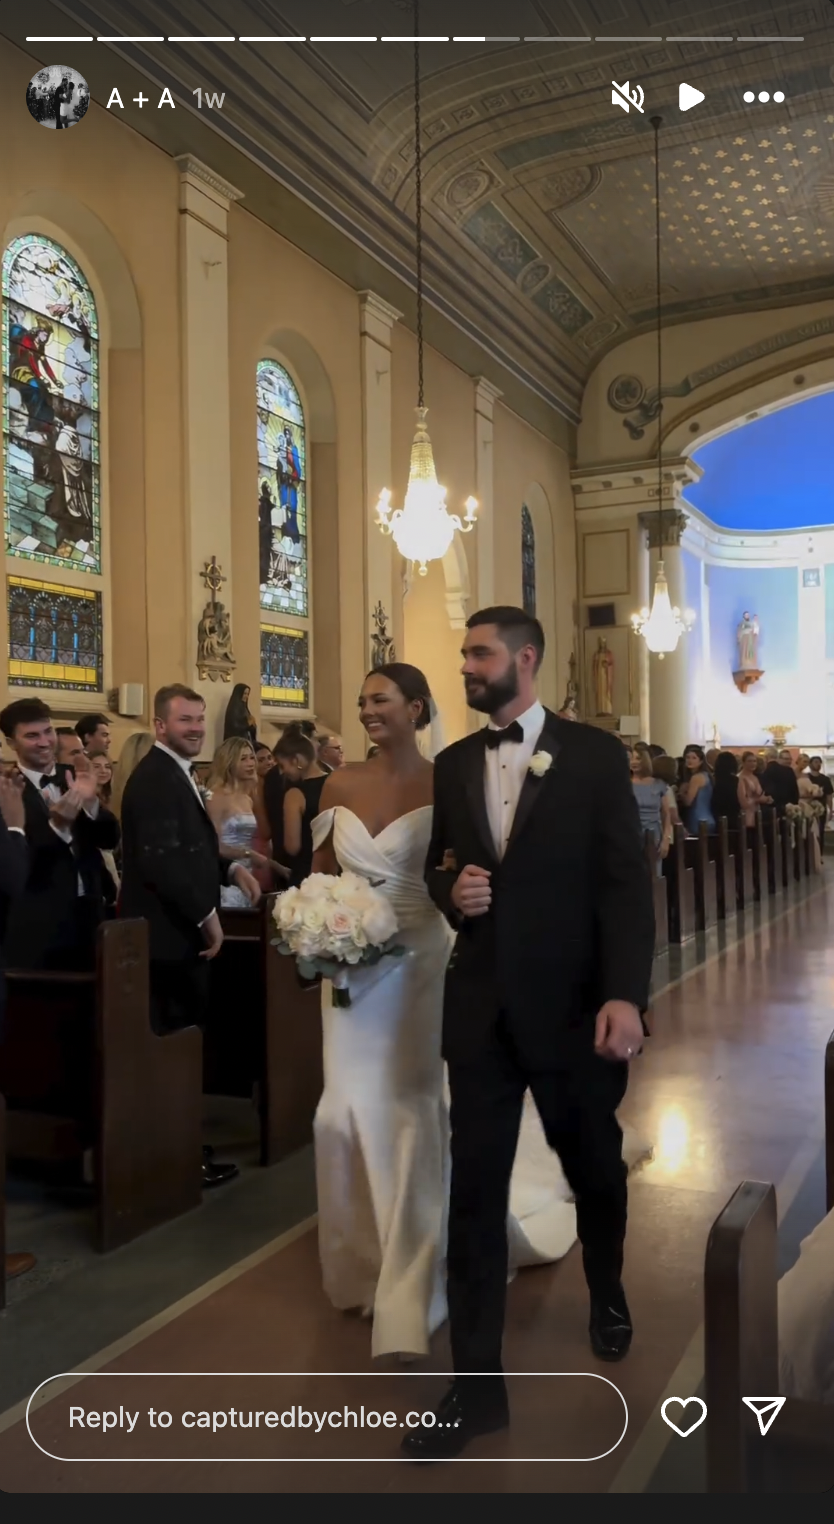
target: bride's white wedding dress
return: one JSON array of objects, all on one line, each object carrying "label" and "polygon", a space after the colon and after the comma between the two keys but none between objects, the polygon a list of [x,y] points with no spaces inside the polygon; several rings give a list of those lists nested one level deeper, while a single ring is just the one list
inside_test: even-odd
[{"label": "bride's white wedding dress", "polygon": [[[395,821],[374,838],[352,810],[340,806],[317,817],[311,826],[316,847],[333,831],[333,846],[339,866],[373,880],[391,902],[408,956],[350,971],[350,1008],[332,1008],[330,983],[323,985],[324,1091],[314,1120],[320,1254],[325,1292],[337,1308],[361,1308],[373,1317],[372,1355],[427,1353],[430,1335],[446,1320],[445,1251],[449,1174],[449,1128],[443,1064],[440,1054],[444,973],[454,935],[430,899],[422,876],[431,831],[432,807],[417,809]],[[532,1100],[527,1095],[511,1188],[509,1234],[510,1270],[560,1259],[576,1239],[575,1211],[557,1158],[547,1145]],[[625,1156],[632,1163],[650,1151],[626,1137]]]}]

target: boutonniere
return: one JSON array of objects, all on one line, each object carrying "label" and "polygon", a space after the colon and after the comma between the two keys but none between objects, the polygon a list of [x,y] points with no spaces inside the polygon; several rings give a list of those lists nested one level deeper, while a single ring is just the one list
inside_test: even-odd
[{"label": "boutonniere", "polygon": [[551,753],[541,750],[534,754],[529,763],[529,771],[536,778],[542,778],[549,771],[553,764],[554,759]]}]

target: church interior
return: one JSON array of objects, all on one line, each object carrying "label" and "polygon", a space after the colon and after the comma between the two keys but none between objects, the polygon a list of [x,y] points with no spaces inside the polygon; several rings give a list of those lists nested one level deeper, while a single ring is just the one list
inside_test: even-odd
[{"label": "church interior", "polygon": [[[366,674],[396,660],[420,668],[433,696],[432,746],[454,744],[482,725],[461,683],[461,646],[475,610],[512,604],[540,622],[546,640],[538,694],[550,712],[656,752],[686,793],[685,754],[781,767],[816,801],[834,763],[834,10],[824,1],[521,0],[470,7],[421,0],[416,49],[412,0],[175,0],[5,0],[0,12],[0,220],[5,597],[0,600],[0,704],[40,698],[65,734],[91,713],[109,726],[112,774],[135,733],[153,734],[156,691],[184,683],[206,702],[206,774],[240,686],[258,742],[270,751],[299,720],[358,765],[369,750],[356,703]],[[372,1359],[368,1320],[332,1306],[319,1273],[313,1119],[322,1085],[320,1000],[273,950],[266,910],[229,917],[207,1030],[153,1037],[130,971],[141,951],[128,935],[99,957],[92,1027],[77,1042],[66,1019],[72,984],[41,987],[23,1073],[0,1051],[6,1158],[0,1250],[35,1262],[0,1282],[0,1489],[7,1493],[594,1492],[824,1491],[834,1488],[834,1257],[834,1089],[828,787],[820,803],[675,823],[662,865],[649,841],[657,934],[647,1035],[619,1114],[632,1149],[625,1270],[635,1342],[616,1371],[593,1362],[578,1244],[508,1286],[505,1358],[513,1415],[510,1432],[480,1439],[462,1464],[419,1468],[399,1460],[396,1432],[186,1431],[177,1410],[433,1406],[451,1363],[445,1326],[414,1364]],[[237,1178],[201,1194],[165,1167],[192,1122]],[[176,1413],[173,1428],[88,1433],[68,1424],[71,1409],[144,1410]],[[786,1398],[767,1434],[742,1398]],[[548,1189],[549,1152],[542,1141],[530,1197]],[[158,1201],[132,1178],[138,1158],[159,1186]],[[93,1131],[73,1130],[73,1085]],[[14,950],[7,950],[9,1022],[15,1002]]]}]

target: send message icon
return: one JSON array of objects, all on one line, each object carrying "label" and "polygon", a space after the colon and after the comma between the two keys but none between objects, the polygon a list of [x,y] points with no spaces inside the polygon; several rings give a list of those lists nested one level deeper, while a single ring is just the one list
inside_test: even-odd
[{"label": "send message icon", "polygon": [[786,1401],[786,1397],[743,1397],[742,1402],[756,1414],[761,1435],[765,1436]]}]

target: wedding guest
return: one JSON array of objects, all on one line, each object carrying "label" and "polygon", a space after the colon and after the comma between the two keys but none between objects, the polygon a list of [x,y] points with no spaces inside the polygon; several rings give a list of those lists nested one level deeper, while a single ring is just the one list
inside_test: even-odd
[{"label": "wedding guest", "polygon": [[812,781],[821,788],[824,807],[824,812],[819,821],[819,838],[821,855],[824,855],[826,827],[827,823],[831,818],[834,807],[834,785],[824,771],[822,757],[814,756],[809,759],[809,771]]},{"label": "wedding guest", "polygon": [[706,752],[705,759],[707,767],[711,773],[714,770],[715,764],[720,754],[720,752],[718,748],[713,747]]},{"label": "wedding guest", "polygon": [[726,817],[730,828],[735,828],[740,811],[739,782],[739,766],[737,757],[731,752],[721,751],[717,757],[713,771],[713,785],[712,812],[716,821]]},{"label": "wedding guest", "polygon": [[[23,800],[24,780],[22,774],[0,776],[0,944],[4,940],[6,923],[10,905],[24,891],[29,871],[29,855],[25,831],[25,806]],[[4,1267],[6,1280],[11,1280],[29,1272],[36,1264],[35,1256],[29,1252],[20,1251],[5,1254]],[[3,975],[3,959],[0,957],[0,1047],[2,1043],[3,1019],[5,1004],[5,983]]]},{"label": "wedding guest", "polygon": [[[113,911],[117,902],[120,880],[114,853],[109,850],[102,849],[101,854],[103,867],[102,882],[103,898],[109,914]],[[101,804],[109,806],[112,787],[113,768],[107,756],[99,752],[89,760],[97,785],[98,798]]]},{"label": "wedding guest", "polygon": [[784,816],[787,805],[799,805],[799,791],[795,774],[792,764],[793,760],[791,751],[785,747],[781,753],[774,747],[767,747],[765,751],[766,764],[761,779],[764,791],[772,800],[778,816]]},{"label": "wedding guest", "polygon": [[635,748],[628,751],[632,788],[638,808],[642,832],[651,834],[657,848],[657,871],[659,876],[662,872],[662,859],[667,856],[673,837],[673,823],[670,802],[671,791],[665,782],[653,775],[652,760],[647,747],[641,750]]},{"label": "wedding guest", "polygon": [[[160,1035],[204,1022],[208,1001],[209,964],[222,948],[223,932],[218,912],[221,886],[231,882],[243,890],[252,905],[260,899],[260,888],[244,866],[221,859],[216,832],[190,769],[206,738],[205,702],[200,694],[180,683],[160,689],[154,699],[155,743],[134,769],[122,796],[123,860],[120,912],[127,918],[143,918],[149,923],[151,1023]],[[202,1168],[203,1187],[213,1187],[239,1173],[235,1164],[217,1164],[204,1149]]]},{"label": "wedding guest", "polygon": [[58,763],[74,769],[79,759],[85,757],[84,748],[76,730],[70,727],[56,727],[57,746],[56,751],[56,759]]},{"label": "wedding guest", "polygon": [[346,765],[343,744],[341,737],[332,733],[325,733],[317,736],[318,748],[318,758],[320,765],[328,771],[334,771]]},{"label": "wedding guest", "polygon": [[[235,735],[224,741],[215,753],[207,780],[206,808],[217,832],[221,857],[231,864],[242,864],[268,892],[273,888],[273,866],[271,858],[255,849],[254,842],[259,832],[259,824],[254,802],[257,781],[257,764],[253,748],[247,739]],[[234,883],[221,887],[221,905],[230,908],[249,908],[250,902],[245,891]],[[270,830],[264,818],[260,826],[261,837]]]},{"label": "wedding guest", "polygon": [[265,742],[257,742],[254,748],[257,767],[258,778],[262,780],[270,770],[274,769],[275,763],[275,758],[271,749]]},{"label": "wedding guest", "polygon": [[111,740],[108,718],[102,714],[91,714],[82,717],[77,723],[75,729],[86,755],[91,758],[98,755],[108,756]]},{"label": "wedding guest", "polygon": [[738,800],[743,814],[749,844],[756,824],[756,812],[758,808],[772,805],[773,801],[770,795],[766,794],[758,775],[758,758],[754,752],[746,751],[742,757],[737,783]]},{"label": "wedding guest", "polygon": [[675,791],[678,781],[678,765],[675,759],[664,754],[652,758],[652,771],[654,776],[666,783],[672,792],[670,806],[674,825],[678,823],[679,817],[675,795]]},{"label": "wedding guest", "polygon": [[705,820],[711,833],[715,832],[715,822],[712,809],[713,784],[704,751],[700,746],[692,744],[687,747],[683,755],[684,778],[678,793],[679,808],[687,834],[692,837],[698,835],[700,822]]},{"label": "wedding guest", "polygon": [[248,739],[253,747],[257,739],[257,730],[256,723],[249,710],[248,703],[251,689],[245,684],[236,684],[227,706],[224,723],[224,740],[236,736]]},{"label": "wedding guest", "polygon": [[104,913],[101,849],[114,851],[119,842],[119,822],[99,803],[96,780],[89,766],[74,775],[69,768],[55,763],[56,737],[49,708],[39,699],[24,698],[7,705],[0,715],[0,729],[16,758],[17,766],[24,779],[23,794],[30,865],[26,887],[10,908],[6,931],[7,962],[12,955],[16,967],[68,969],[92,967],[95,955],[95,933]]},{"label": "wedding guest", "polygon": [[283,849],[291,870],[290,886],[298,886],[312,871],[313,844],[311,822],[318,815],[322,791],[328,774],[317,762],[314,745],[301,734],[289,734],[282,737],[276,748],[276,759],[286,784],[284,798]]},{"label": "wedding guest", "polygon": [[153,746],[155,738],[149,731],[132,732],[122,745],[111,790],[110,809],[120,819],[122,800],[126,783],[137,765]]}]

